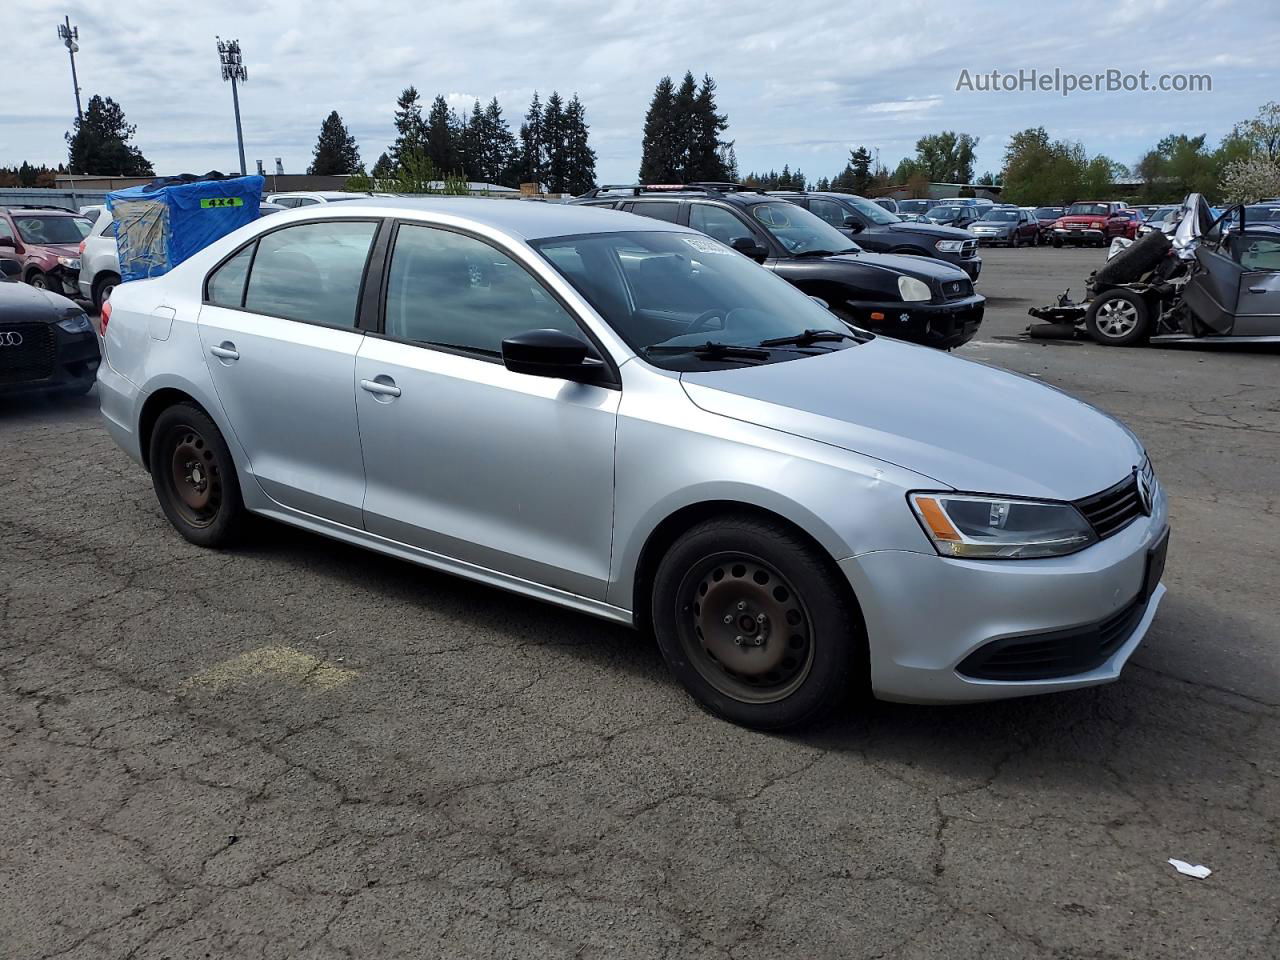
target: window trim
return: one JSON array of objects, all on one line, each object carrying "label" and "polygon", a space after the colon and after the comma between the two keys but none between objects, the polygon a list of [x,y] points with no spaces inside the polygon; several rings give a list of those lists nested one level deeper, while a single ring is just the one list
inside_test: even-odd
[{"label": "window trim", "polygon": [[[362,333],[368,332],[362,327],[364,294],[368,282],[373,253],[386,226],[386,217],[340,217],[336,216],[295,221],[270,227],[239,246],[216,263],[207,271],[202,282],[201,305],[213,307],[330,329]],[[285,316],[247,309],[244,305],[246,301],[248,283],[252,276],[261,239],[275,232],[318,223],[369,223],[375,226],[361,274],[361,279],[355,303],[355,310],[351,325],[340,325],[302,318]],[[241,293],[240,306],[235,307],[210,301],[208,287],[211,276],[250,245],[254,247],[246,274],[244,287]]]},{"label": "window trim", "polygon": [[407,226],[438,230],[469,238],[496,250],[524,272],[542,288],[576,325],[602,364],[600,376],[588,384],[611,389],[621,389],[621,379],[616,361],[576,310],[510,249],[490,238],[471,230],[453,225],[410,219],[399,218],[390,223],[377,284],[376,316],[371,318],[374,322],[364,332],[370,337],[417,348],[505,366],[502,357],[477,348],[462,348],[408,339],[386,333],[386,292],[389,286],[389,276],[400,228]]}]

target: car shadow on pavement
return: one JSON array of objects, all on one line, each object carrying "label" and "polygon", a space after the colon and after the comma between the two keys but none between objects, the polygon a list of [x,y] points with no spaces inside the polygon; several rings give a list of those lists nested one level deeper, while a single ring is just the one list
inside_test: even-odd
[{"label": "car shadow on pavement", "polygon": [[13,394],[8,396],[0,396],[0,427],[8,420],[36,421],[61,419],[69,411],[84,411],[97,410],[99,403],[95,387],[88,394],[77,396],[54,392]]}]

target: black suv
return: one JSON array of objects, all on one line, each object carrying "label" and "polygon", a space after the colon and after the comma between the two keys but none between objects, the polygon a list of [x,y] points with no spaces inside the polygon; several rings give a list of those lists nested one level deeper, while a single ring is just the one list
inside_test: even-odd
[{"label": "black suv", "polygon": [[835,228],[783,197],[727,183],[701,183],[675,186],[602,186],[570,202],[606,207],[692,227],[757,261],[808,294],[825,302],[831,311],[848,323],[886,335],[943,349],[958,347],[972,338],[981,322],[986,299],[974,293],[972,281],[961,269],[936,259],[865,252]]},{"label": "black suv", "polygon": [[899,253],[933,257],[960,267],[975,282],[978,278],[983,263],[978,253],[978,240],[967,231],[928,222],[905,221],[874,202],[860,196],[831,192],[772,192],[772,196],[780,196],[803,207],[856,241],[862,248],[876,252]]}]

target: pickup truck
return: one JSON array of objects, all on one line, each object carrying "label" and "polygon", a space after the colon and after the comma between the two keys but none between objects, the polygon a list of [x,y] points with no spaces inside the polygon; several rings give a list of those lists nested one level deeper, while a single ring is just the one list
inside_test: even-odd
[{"label": "pickup truck", "polygon": [[1138,223],[1121,202],[1077,202],[1071,204],[1049,230],[1051,243],[1056,249],[1067,243],[1077,246],[1090,245],[1099,247],[1106,246],[1114,237],[1126,237],[1133,240]]}]

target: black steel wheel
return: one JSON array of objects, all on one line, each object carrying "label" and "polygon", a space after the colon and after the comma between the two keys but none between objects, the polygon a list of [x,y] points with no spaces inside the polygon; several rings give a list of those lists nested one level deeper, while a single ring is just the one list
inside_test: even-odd
[{"label": "black steel wheel", "polygon": [[658,643],[671,670],[691,694],[708,710],[733,722],[760,729],[780,729],[812,723],[840,703],[864,693],[852,680],[867,675],[866,639],[859,611],[838,569],[821,550],[788,525],[767,518],[727,516],[701,522],[676,540],[657,566],[651,601],[651,618]]},{"label": "black steel wheel", "polygon": [[244,513],[234,462],[219,429],[206,414],[192,404],[179,404],[163,411],[155,424],[150,442],[150,467],[157,498],[168,519],[181,534],[193,543],[204,546],[221,546],[233,540],[239,531]]}]

